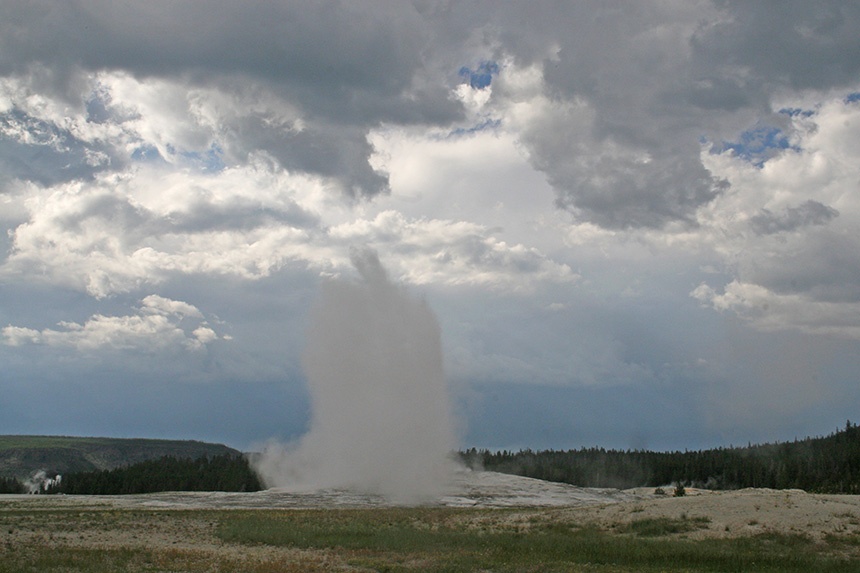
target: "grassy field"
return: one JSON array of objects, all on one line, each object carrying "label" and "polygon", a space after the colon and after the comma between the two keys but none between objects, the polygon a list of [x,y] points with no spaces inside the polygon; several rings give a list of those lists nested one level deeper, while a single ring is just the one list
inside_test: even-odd
[{"label": "grassy field", "polygon": [[0,573],[25,571],[84,572],[133,571],[210,572],[336,571],[553,571],[598,572],[860,572],[860,548],[852,537],[830,538],[820,543],[798,535],[768,534],[730,539],[691,540],[686,537],[691,531],[712,526],[705,518],[642,519],[607,529],[585,526],[548,509],[493,509],[405,508],[346,510],[130,510],[93,506],[56,510],[46,506],[36,511],[0,498]]}]

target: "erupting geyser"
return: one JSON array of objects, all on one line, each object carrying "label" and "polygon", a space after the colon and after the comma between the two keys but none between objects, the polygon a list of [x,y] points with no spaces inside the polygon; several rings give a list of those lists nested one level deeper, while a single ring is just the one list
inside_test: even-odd
[{"label": "erupting geyser", "polygon": [[413,502],[430,499],[443,493],[455,464],[449,457],[456,446],[446,380],[443,371],[440,330],[432,312],[424,302],[411,297],[403,288],[390,282],[374,251],[363,250],[352,253],[352,261],[361,276],[361,281],[329,280],[323,285],[320,299],[312,312],[303,364],[308,380],[312,406],[311,428],[297,444],[268,446],[255,466],[268,486],[295,489],[344,488],[383,495],[396,501]]}]

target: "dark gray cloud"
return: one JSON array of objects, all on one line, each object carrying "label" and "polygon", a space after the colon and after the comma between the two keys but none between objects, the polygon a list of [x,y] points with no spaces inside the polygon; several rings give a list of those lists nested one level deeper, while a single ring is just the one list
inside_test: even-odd
[{"label": "dark gray cloud", "polygon": [[689,225],[695,225],[695,212],[701,206],[707,204],[729,186],[727,182],[712,175],[702,164],[697,155],[689,150],[679,150],[661,157],[651,156],[646,164],[632,157],[599,157],[588,170],[567,168],[562,164],[547,164],[548,178],[558,191],[557,205],[578,214],[581,218],[607,228],[620,229],[634,227],[659,228],[670,222],[683,222]]},{"label": "dark gray cloud", "polygon": [[[0,72],[29,75],[42,68],[42,83],[53,82],[57,93],[73,93],[80,71],[122,70],[138,77],[178,78],[190,85],[230,87],[259,81],[296,109],[304,127],[295,131],[252,113],[226,124],[224,149],[240,158],[262,149],[290,170],[329,177],[350,197],[369,197],[388,191],[388,177],[369,165],[368,130],[382,123],[445,125],[462,117],[463,109],[448,93],[467,57],[510,58],[519,65],[539,64],[543,69],[547,96],[561,103],[583,102],[593,115],[590,125],[562,117],[545,118],[554,130],[577,132],[573,138],[550,133],[544,121],[523,134],[535,165],[545,172],[558,193],[558,205],[606,228],[659,227],[676,220],[692,225],[696,210],[719,195],[727,185],[707,171],[698,157],[698,142],[730,115],[767,106],[766,87],[743,79],[744,54],[774,52],[752,49],[758,30],[746,21],[760,13],[739,3],[698,10],[670,3],[627,6],[597,2],[531,7],[518,3],[487,6],[360,2],[229,3],[214,0],[189,4],[162,2],[118,5],[104,2],[62,3],[12,3],[0,32]],[[822,58],[853,46],[834,4],[831,17],[798,4],[776,10],[783,25],[762,26],[765,36],[773,36],[790,23],[795,34],[811,35],[804,47],[796,75]],[[79,94],[92,121],[107,121],[110,116],[102,98]],[[840,34],[816,52],[808,43],[835,31]],[[841,55],[835,68],[849,74],[852,60]],[[791,69],[769,82],[793,81]]]},{"label": "dark gray cloud", "polygon": [[[475,26],[481,26],[495,49],[494,56],[520,67],[537,66],[542,70],[545,96],[555,105],[527,126],[522,138],[534,166],[543,171],[557,192],[557,204],[583,220],[608,228],[659,228],[673,221],[693,225],[696,210],[722,193],[728,185],[705,169],[699,157],[701,139],[732,114],[753,104],[740,87],[719,79],[708,84],[693,79],[690,39],[701,21],[718,15],[708,4],[660,3],[623,4],[602,2],[558,3],[538,6],[510,3],[485,10],[485,15],[467,14]],[[707,105],[707,111],[693,101]]]},{"label": "dark gray cloud", "polygon": [[[210,0],[185,4],[158,1],[144,4],[29,2],[8,2],[0,29],[0,73],[38,75],[59,94],[76,94],[81,71],[122,70],[139,77],[179,78],[190,85],[223,86],[259,81],[297,109],[306,127],[293,133],[249,115],[231,146],[238,153],[266,150],[287,169],[330,177],[349,197],[369,197],[388,190],[387,176],[370,167],[367,131],[381,123],[445,125],[462,117],[463,110],[447,93],[467,58],[510,58],[518,65],[541,65],[548,96],[560,103],[583,102],[594,115],[590,125],[557,117],[548,120],[560,131],[589,131],[569,138],[547,133],[546,124],[537,125],[523,137],[536,167],[544,171],[558,192],[558,205],[606,228],[659,227],[671,222],[693,223],[696,210],[724,192],[726,183],[710,174],[697,155],[702,137],[718,141],[755,113],[768,112],[771,94],[782,87],[824,89],[852,82],[860,68],[860,7],[855,3],[762,2],[642,3],[631,5],[601,2],[542,4],[539,8],[524,3],[486,4],[395,3],[367,0],[360,2],[229,2]],[[98,99],[80,101],[95,122],[108,119]]]},{"label": "dark gray cloud", "polygon": [[757,234],[762,235],[793,231],[808,225],[825,225],[840,214],[837,210],[814,200],[809,200],[796,207],[787,207],[778,213],[774,213],[767,209],[762,209],[758,214],[751,218],[750,224]]},{"label": "dark gray cloud", "polygon": [[516,3],[488,6],[480,15],[469,6],[455,4],[451,11],[485,33],[497,59],[511,59],[516,66],[538,65],[542,70],[547,96],[558,106],[572,106],[586,110],[588,114],[566,114],[556,106],[550,117],[541,117],[522,137],[534,165],[546,174],[558,194],[557,204],[582,219],[609,228],[661,227],[673,221],[693,225],[697,209],[711,202],[728,188],[727,183],[709,172],[700,159],[701,141],[734,140],[757,117],[772,117],[772,97],[789,89],[827,89],[855,82],[860,64],[860,4],[840,2],[716,2],[618,3],[611,2],[545,3],[538,7]]},{"label": "dark gray cloud", "polygon": [[860,36],[856,33],[860,22],[860,3],[835,0],[819,2],[805,2],[801,0],[751,2],[728,0],[714,2],[722,14],[722,18],[702,25],[691,40],[694,51],[694,69],[717,78],[716,84],[741,86],[751,99],[757,91],[779,86],[787,86],[797,89],[824,89],[849,85],[856,81],[860,66]]},{"label": "dark gray cloud", "polygon": [[99,1],[74,3],[40,2],[13,2],[3,8],[6,15],[0,27],[0,73],[38,76],[43,87],[85,108],[92,121],[106,121],[111,117],[102,99],[81,93],[81,73],[117,69],[138,77],[175,78],[196,86],[240,86],[249,82],[261,83],[297,109],[306,128],[298,133],[285,133],[281,125],[257,122],[245,132],[241,147],[267,151],[288,169],[331,177],[350,197],[369,197],[389,189],[386,175],[375,172],[367,162],[371,149],[365,138],[368,130],[382,122],[432,124],[450,122],[463,114],[458,103],[448,98],[448,88],[431,61],[426,61],[424,53],[429,36],[418,12],[408,3],[374,2],[252,2],[239,4],[224,2],[120,4]]},{"label": "dark gray cloud", "polygon": [[297,228],[317,228],[319,220],[293,203],[278,208],[260,204],[249,199],[232,198],[222,204],[205,201],[192,202],[181,211],[172,212],[162,216],[129,202],[126,198],[107,193],[93,196],[81,204],[77,210],[58,215],[56,225],[64,231],[71,233],[84,233],[83,225],[89,221],[99,221],[99,225],[122,230],[125,240],[130,242],[156,238],[167,233],[181,233],[188,234],[221,231],[247,231],[269,225],[282,225]]},{"label": "dark gray cloud", "polygon": [[255,1],[239,4],[216,0],[184,4],[162,1],[139,4],[119,4],[99,0],[78,2],[9,2],[5,10],[0,71],[22,74],[31,64],[48,64],[62,68],[94,70],[122,69],[142,76],[236,74],[289,84],[313,84],[307,96],[333,97],[324,93],[329,88],[340,88],[340,98],[353,89],[398,96],[409,86],[423,41],[417,16],[408,4],[375,2],[305,2],[278,3]]},{"label": "dark gray cloud", "polygon": [[853,237],[846,237],[839,233],[822,233],[820,234],[800,235],[788,240],[784,248],[751,254],[738,264],[738,274],[741,279],[764,287],[778,294],[800,294],[815,302],[828,303],[860,303],[860,255]]},{"label": "dark gray cloud", "polygon": [[351,198],[370,197],[388,190],[388,176],[374,170],[367,161],[373,150],[366,137],[366,129],[347,125],[337,126],[328,124],[312,125],[298,132],[281,129],[271,129],[259,118],[247,118],[233,135],[230,150],[234,155],[238,152],[247,160],[248,154],[261,149],[267,151],[287,170],[322,175],[338,182],[343,192]]}]

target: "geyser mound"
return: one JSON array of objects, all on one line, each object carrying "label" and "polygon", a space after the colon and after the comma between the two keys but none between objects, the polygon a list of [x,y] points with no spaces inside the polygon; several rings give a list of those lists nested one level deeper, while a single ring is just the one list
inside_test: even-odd
[{"label": "geyser mound", "polygon": [[332,278],[323,284],[319,300],[312,311],[303,365],[311,394],[312,415],[310,429],[297,443],[287,445],[269,444],[255,465],[267,486],[299,490],[337,488],[380,494],[398,502],[418,502],[443,495],[455,465],[450,456],[456,446],[447,384],[444,374],[439,325],[429,307],[389,280],[374,251],[353,251],[352,261],[362,279],[356,282]]}]

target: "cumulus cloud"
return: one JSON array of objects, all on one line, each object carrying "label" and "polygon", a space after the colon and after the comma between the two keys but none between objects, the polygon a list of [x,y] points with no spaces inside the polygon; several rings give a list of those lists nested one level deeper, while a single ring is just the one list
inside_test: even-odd
[{"label": "cumulus cloud", "polygon": [[227,170],[218,176],[183,172],[173,173],[155,167],[122,177],[106,176],[86,185],[78,182],[60,185],[46,192],[39,188],[31,188],[28,197],[20,197],[30,217],[11,231],[12,250],[2,269],[5,275],[32,276],[35,267],[40,270],[36,279],[79,288],[97,297],[129,291],[145,284],[159,284],[170,272],[228,274],[249,277],[263,277],[287,261],[301,256],[301,251],[316,220],[279,187],[290,183],[289,178],[251,168]]},{"label": "cumulus cloud", "polygon": [[149,295],[142,300],[142,305],[141,310],[147,313],[165,315],[163,316],[175,315],[180,317],[203,318],[202,313],[195,306],[181,301],[177,301],[165,298],[158,295]]},{"label": "cumulus cloud", "polygon": [[[367,126],[309,124],[301,103],[274,84],[262,83],[252,88],[219,80],[210,85],[190,85],[172,73],[140,77],[123,70],[102,69],[79,73],[85,100],[78,108],[39,93],[32,77],[15,76],[4,82],[8,117],[22,114],[55,131],[65,130],[64,147],[42,165],[38,156],[26,165],[57,174],[56,163],[80,164],[79,154],[106,148],[104,165],[49,180],[22,171],[16,177],[34,183],[10,200],[24,216],[10,229],[11,251],[0,271],[7,276],[24,277],[83,290],[98,298],[160,284],[173,275],[202,273],[261,278],[291,263],[331,272],[346,268],[349,239],[374,240],[378,248],[390,248],[394,261],[401,257],[400,279],[423,284],[432,283],[512,286],[517,288],[543,280],[567,280],[575,277],[566,265],[554,262],[535,248],[498,239],[489,228],[469,221],[417,219],[389,211],[376,215],[374,221],[334,222],[348,214],[349,205],[333,203],[331,185],[355,197],[365,193],[347,180],[353,177],[379,177],[381,164],[368,160],[375,148],[367,137]],[[50,147],[59,138],[34,142],[34,130],[19,127],[8,140]],[[343,146],[353,133],[362,142],[355,154]],[[356,160],[366,165],[356,170]]]},{"label": "cumulus cloud", "polygon": [[[133,105],[124,108],[130,125],[142,116],[155,134],[158,130],[142,106],[154,105],[163,113],[176,114],[181,120],[165,129],[165,145],[156,147],[163,158],[167,143],[179,148],[191,143],[207,148],[207,140],[224,139],[219,144],[236,156],[257,151],[271,155],[286,169],[328,177],[348,197],[368,197],[388,191],[387,179],[368,165],[370,150],[365,137],[368,128],[384,121],[415,123],[448,122],[461,113],[441,82],[427,81],[427,74],[439,73],[422,56],[428,37],[418,12],[411,6],[372,1],[339,5],[336,10],[314,3],[299,2],[286,5],[257,5],[252,9],[210,1],[182,7],[165,2],[145,7],[96,2],[79,5],[50,4],[36,9],[26,2],[12,2],[3,23],[0,71],[65,100],[70,107],[86,112],[95,123],[116,123],[117,94],[128,96],[129,90],[101,81],[100,92],[93,90],[93,76],[105,72],[121,71],[140,79],[125,82],[138,92]],[[257,84],[257,92],[241,98],[241,103],[254,102],[250,107],[228,109],[206,101],[207,86],[217,85],[224,104],[251,82]],[[204,125],[195,112],[217,120],[216,125]],[[186,138],[166,138],[182,129]],[[218,110],[231,112],[220,118],[211,114]]]},{"label": "cumulus cloud", "polygon": [[[176,349],[199,350],[218,338],[217,333],[204,322],[202,313],[194,306],[184,302],[171,300],[157,295],[151,295],[145,298],[135,314],[120,316],[93,315],[83,323],[60,321],[56,330],[48,328],[40,330],[10,325],[2,329],[5,344],[11,346],[33,344],[87,351],[102,349],[123,350],[155,350]],[[189,332],[188,319],[198,325]]]},{"label": "cumulus cloud", "polygon": [[[11,3],[3,34],[0,145],[6,145],[7,177],[37,183],[13,202],[29,216],[10,231],[11,250],[2,270],[8,276],[28,276],[85,290],[97,298],[159,284],[174,274],[201,273],[262,278],[291,263],[331,272],[346,268],[349,242],[358,239],[389,250],[392,269],[401,279],[420,284],[522,286],[577,278],[570,266],[521,241],[507,241],[474,212],[461,217],[415,217],[388,207],[359,218],[348,215],[349,203],[333,206],[332,189],[351,198],[375,196],[388,189],[392,172],[405,182],[401,165],[375,160],[381,126],[477,141],[471,159],[489,146],[479,135],[493,131],[515,140],[531,165],[545,174],[556,193],[556,206],[574,215],[570,236],[583,229],[677,234],[678,240],[706,244],[722,232],[743,237],[713,246],[718,253],[779,251],[786,234],[808,228],[827,229],[849,212],[830,191],[777,193],[778,178],[810,158],[832,163],[853,148],[811,150],[838,131],[837,118],[852,113],[831,104],[798,113],[773,110],[808,105],[811,86],[820,93],[851,84],[856,10],[833,3],[815,10],[797,3],[783,7],[775,25],[760,8],[737,3],[646,3],[622,12],[595,1],[533,12],[517,2],[487,11],[463,4],[389,7],[370,1],[326,11],[317,5],[259,6],[254,10],[204,3],[192,6],[120,7],[55,5],[42,13],[26,3]],[[785,147],[758,140],[760,161],[744,168],[716,153],[732,149],[736,160],[749,159],[755,129],[786,141]],[[746,186],[754,178],[764,179],[770,200],[756,202]],[[755,45],[786,45],[798,56],[789,63],[771,49],[752,50]],[[780,290],[751,272],[741,256],[738,278]],[[830,177],[819,168],[806,184],[814,186]],[[88,42],[80,42],[77,25],[93,31]],[[810,245],[833,244],[835,234],[810,241]],[[317,37],[338,38],[323,48]],[[725,223],[732,208],[735,223]]]},{"label": "cumulus cloud", "polygon": [[573,282],[579,277],[565,264],[557,263],[537,250],[520,244],[510,245],[494,237],[490,229],[470,222],[427,219],[408,219],[398,212],[386,211],[379,214],[372,220],[361,219],[331,228],[332,238],[350,244],[387,245],[397,263],[396,273],[412,284],[435,284],[527,288],[535,282]]},{"label": "cumulus cloud", "polygon": [[544,172],[556,190],[558,204],[581,220],[612,229],[661,228],[678,224],[688,228],[697,225],[697,211],[728,192],[728,180],[710,170],[700,157],[702,141],[734,141],[754,120],[776,121],[777,99],[790,90],[847,88],[855,81],[858,11],[839,2],[813,7],[798,3],[782,4],[776,16],[766,5],[750,6],[742,2],[702,2],[639,3],[622,11],[606,3],[590,2],[553,6],[553,10],[535,11],[515,2],[481,15],[469,7],[454,4],[451,13],[484,33],[486,51],[502,65],[497,77],[491,77],[492,96],[487,104],[507,126],[514,122],[534,167]]},{"label": "cumulus cloud", "polygon": [[98,298],[161,283],[173,273],[230,275],[252,279],[264,277],[289,263],[330,270],[347,268],[346,250],[358,240],[390,250],[400,278],[417,284],[440,283],[523,287],[538,281],[573,281],[577,275],[566,265],[554,261],[536,249],[500,240],[485,226],[465,221],[408,218],[397,211],[383,211],[372,219],[359,219],[327,228],[316,216],[298,204],[302,192],[285,192],[279,186],[302,185],[287,176],[253,169],[226,170],[218,175],[169,174],[157,169],[122,178],[102,178],[86,186],[76,182],[56,187],[49,195],[36,188],[24,202],[30,218],[11,231],[12,251],[0,270],[7,276],[22,276],[81,289]]},{"label": "cumulus cloud", "polygon": [[[726,192],[726,180],[709,171],[700,159],[699,142],[731,139],[755,116],[772,116],[773,98],[788,89],[845,87],[855,77],[857,41],[851,32],[860,16],[854,8],[835,3],[813,8],[794,2],[776,12],[739,3],[643,3],[622,12],[597,1],[534,11],[517,2],[487,10],[471,4],[436,6],[391,5],[368,0],[328,10],[314,3],[242,8],[207,2],[186,6],[103,6],[100,1],[80,6],[53,5],[43,13],[16,1],[8,7],[0,70],[26,87],[51,96],[87,118],[83,124],[122,131],[140,155],[149,146],[163,160],[203,158],[240,162],[262,152],[290,171],[322,177],[349,197],[370,197],[389,190],[388,175],[373,168],[368,133],[379,124],[445,126],[463,119],[470,98],[452,96],[452,84],[463,82],[507,122],[514,122],[533,165],[545,173],[557,192],[557,204],[582,219],[609,228],[660,228],[676,222],[694,226],[696,210]],[[122,162],[115,149],[103,149],[107,140],[79,139],[72,164]],[[60,122],[35,115],[17,99],[8,110],[12,120],[24,108],[48,140],[56,140]],[[520,69],[537,73],[527,96],[515,77]],[[83,43],[76,30],[92,30]]]},{"label": "cumulus cloud", "polygon": [[518,122],[522,141],[534,166],[545,173],[557,192],[557,204],[582,219],[609,228],[659,228],[674,222],[694,223],[696,208],[708,203],[725,190],[725,182],[708,171],[699,159],[699,139],[711,129],[714,118],[700,112],[683,98],[691,55],[690,39],[703,17],[714,12],[704,3],[694,7],[669,4],[638,6],[622,12],[600,3],[578,3],[520,20],[522,6],[494,12],[493,23],[487,25],[488,34],[495,26],[504,28],[509,37],[497,38],[496,48],[506,63],[493,85],[493,105],[506,110],[504,116]]},{"label": "cumulus cloud", "polygon": [[701,302],[721,311],[731,311],[749,321],[757,328],[764,331],[796,330],[812,334],[833,335],[860,339],[860,303],[838,303],[817,301],[806,295],[793,293],[777,293],[757,284],[743,283],[736,280],[727,285],[721,294],[704,283],[692,291],[691,295]]},{"label": "cumulus cloud", "polygon": [[858,241],[860,206],[856,198],[857,162],[860,152],[855,124],[860,112],[856,104],[834,94],[816,108],[803,113],[793,113],[791,119],[797,149],[788,150],[758,166],[728,152],[706,158],[712,169],[730,179],[733,192],[700,214],[700,223],[718,234],[710,238],[732,278],[723,288],[702,285],[692,292],[694,297],[718,310],[735,312],[763,330],[795,329],[807,332],[857,338],[857,305],[860,300],[860,245]]}]

